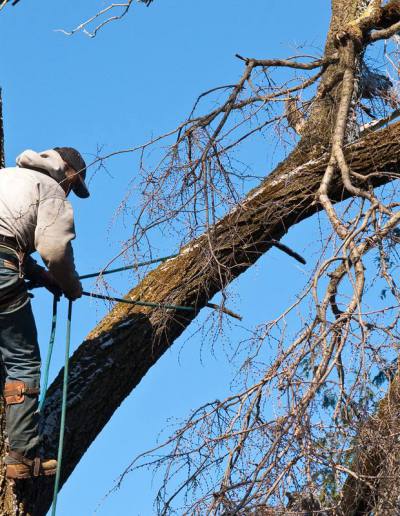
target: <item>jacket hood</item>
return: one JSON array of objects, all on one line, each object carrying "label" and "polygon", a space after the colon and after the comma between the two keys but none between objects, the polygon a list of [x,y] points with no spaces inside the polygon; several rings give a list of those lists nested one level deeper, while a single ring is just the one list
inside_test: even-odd
[{"label": "jacket hood", "polygon": [[66,164],[56,150],[47,150],[39,153],[29,149],[22,152],[16,159],[16,163],[18,167],[42,171],[54,179],[57,183],[61,183],[65,178],[65,174]]}]

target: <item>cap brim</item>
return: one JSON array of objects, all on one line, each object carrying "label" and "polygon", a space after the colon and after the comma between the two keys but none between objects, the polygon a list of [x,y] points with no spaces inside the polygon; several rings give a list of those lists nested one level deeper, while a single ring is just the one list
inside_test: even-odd
[{"label": "cap brim", "polygon": [[80,198],[87,198],[91,195],[82,177],[79,174],[80,182],[73,186],[73,192]]}]

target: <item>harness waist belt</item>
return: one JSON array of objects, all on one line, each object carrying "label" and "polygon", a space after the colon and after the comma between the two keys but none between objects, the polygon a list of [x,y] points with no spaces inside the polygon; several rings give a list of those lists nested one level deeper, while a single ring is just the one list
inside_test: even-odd
[{"label": "harness waist belt", "polygon": [[10,263],[18,270],[19,270],[19,259],[14,255],[10,253],[6,253],[1,251],[1,243],[0,246],[0,260],[3,260],[5,265],[9,265],[7,264]]},{"label": "harness waist belt", "polygon": [[15,238],[3,235],[0,234],[0,245],[2,245],[2,244],[11,248],[17,252],[21,252],[22,251],[21,246],[20,246]]},{"label": "harness waist belt", "polygon": [[[0,265],[2,274],[0,284],[0,313],[6,312],[10,310],[14,310],[24,305],[28,300],[28,295],[25,283],[23,280],[24,274],[23,269],[25,256],[23,252],[15,250],[12,246],[12,239],[0,235],[1,239],[0,244]],[[17,277],[3,275],[3,269],[13,271]]]}]

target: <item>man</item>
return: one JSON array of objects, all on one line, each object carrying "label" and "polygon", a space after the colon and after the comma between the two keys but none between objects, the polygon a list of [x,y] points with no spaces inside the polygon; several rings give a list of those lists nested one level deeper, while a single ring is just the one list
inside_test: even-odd
[{"label": "man", "polygon": [[[9,443],[9,453],[6,459],[6,474],[8,478],[19,479],[42,475],[54,475],[57,464],[55,460],[39,458],[38,401],[40,378],[40,355],[35,324],[24,278],[45,287],[57,296],[64,293],[71,301],[82,296],[82,287],[75,268],[71,242],[75,237],[72,205],[66,199],[71,190],[82,199],[88,197],[89,193],[85,183],[86,165],[79,152],[72,148],[64,147],[37,153],[28,149],[17,158],[17,167],[0,169],[0,358],[4,368],[5,380],[3,391],[6,408],[6,427]],[[29,255],[37,250],[48,270],[38,265]]]}]

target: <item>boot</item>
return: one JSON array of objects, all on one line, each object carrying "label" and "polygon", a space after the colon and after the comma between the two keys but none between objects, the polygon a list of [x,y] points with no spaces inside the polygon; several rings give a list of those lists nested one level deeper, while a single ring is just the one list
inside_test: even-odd
[{"label": "boot", "polygon": [[33,459],[29,459],[23,455],[14,451],[10,451],[6,460],[11,459],[10,463],[6,463],[6,477],[10,479],[24,479],[35,478],[41,476],[50,476],[56,474],[57,462],[55,459],[42,459],[38,457]]}]

